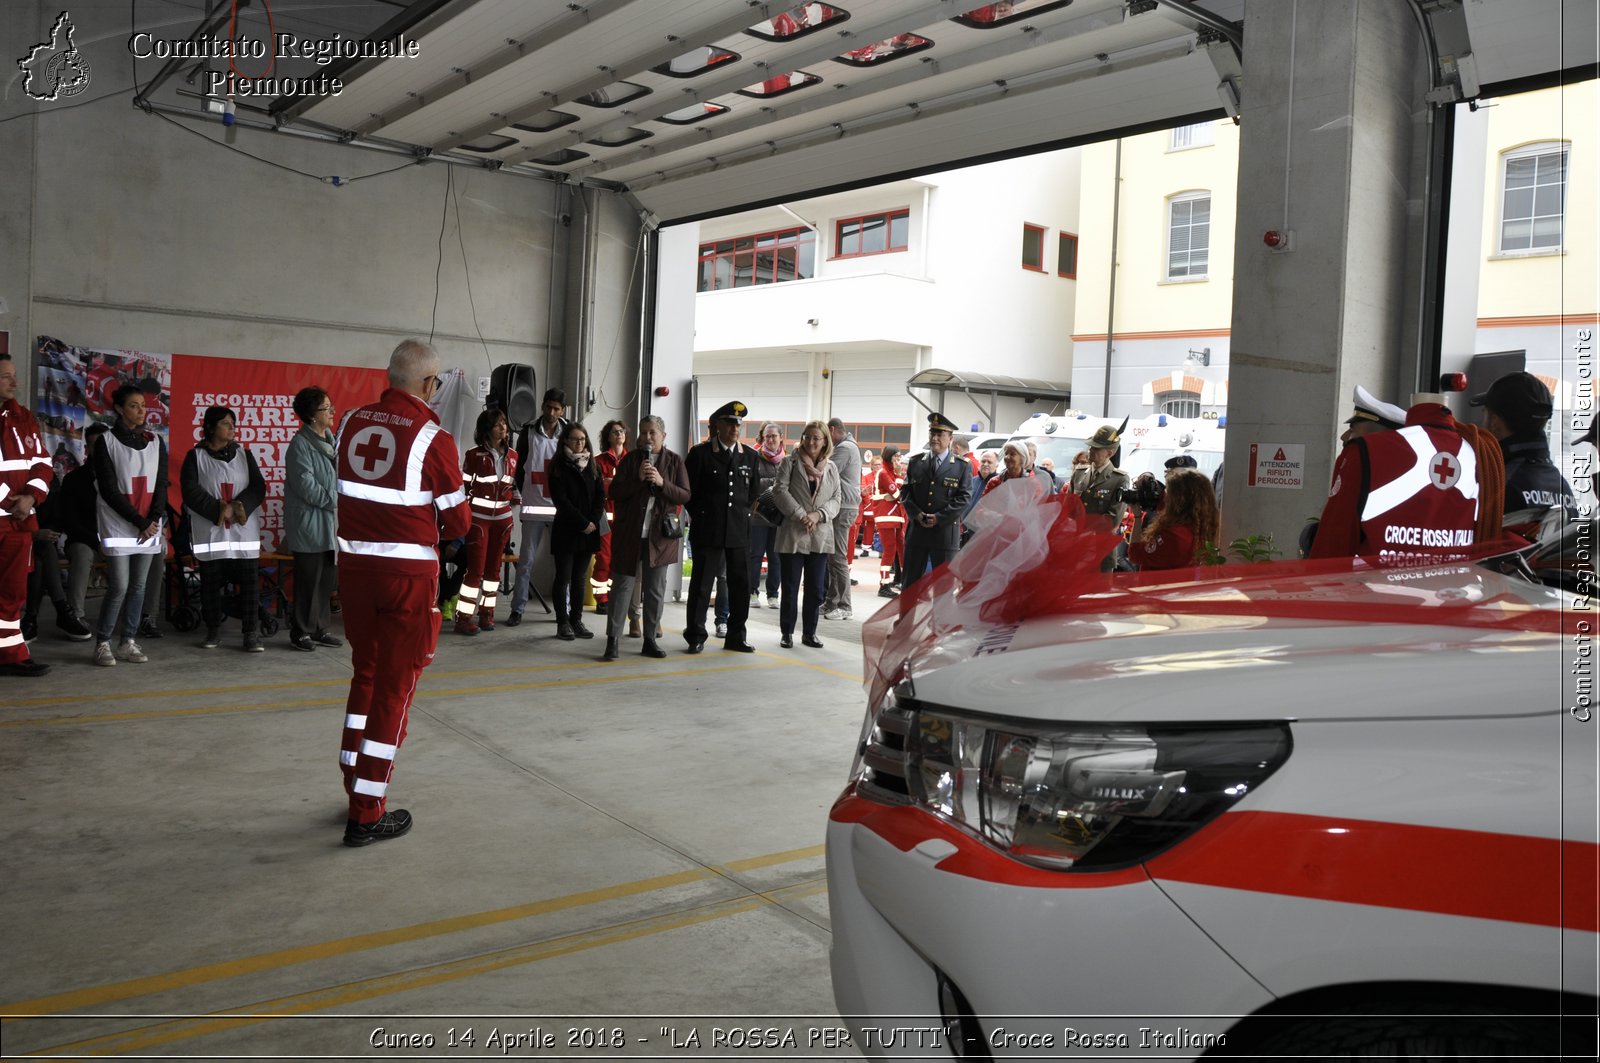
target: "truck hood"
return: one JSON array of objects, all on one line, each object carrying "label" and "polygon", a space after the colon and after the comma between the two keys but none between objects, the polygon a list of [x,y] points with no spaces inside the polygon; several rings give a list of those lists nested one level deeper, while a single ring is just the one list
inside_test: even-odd
[{"label": "truck hood", "polygon": [[[1592,617],[1572,596],[1470,564],[1415,570],[1363,570],[1310,582],[1304,592],[1350,605],[1336,620],[1281,615],[1300,592],[1290,585],[1243,599],[1226,582],[1173,584],[1175,609],[1163,609],[1160,589],[1150,595],[1149,610],[1096,615],[1092,595],[1074,613],[958,630],[917,651],[908,661],[912,692],[919,701],[963,711],[1049,722],[1156,723],[1237,720],[1341,720],[1533,715],[1563,712],[1563,654],[1574,655],[1558,630],[1562,610]],[[1361,601],[1416,605],[1407,623],[1363,621]],[[1443,607],[1475,602],[1476,626]],[[1207,614],[1205,596],[1228,609]],[[1434,609],[1445,623],[1428,623]]]}]

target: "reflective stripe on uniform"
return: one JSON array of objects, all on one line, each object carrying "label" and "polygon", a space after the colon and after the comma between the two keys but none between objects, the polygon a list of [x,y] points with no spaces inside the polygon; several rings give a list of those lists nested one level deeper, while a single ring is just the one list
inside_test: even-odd
[{"label": "reflective stripe on uniform", "polygon": [[209,560],[221,557],[243,558],[260,556],[260,542],[225,541],[216,543],[193,543],[191,552],[198,560]]},{"label": "reflective stripe on uniform", "polygon": [[337,485],[338,493],[345,496],[375,502],[408,506],[424,505],[434,501],[434,494],[430,491],[406,491],[390,488],[386,488],[344,480],[339,480]]},{"label": "reflective stripe on uniform", "polygon": [[42,464],[43,460],[39,458],[19,458],[17,459],[0,459],[0,472],[16,471],[29,469],[36,464]]},{"label": "reflective stripe on uniform", "polygon": [[338,537],[339,551],[351,554],[422,560],[437,561],[437,554],[434,548],[420,544],[358,541],[353,541]]},{"label": "reflective stripe on uniform", "polygon": [[368,739],[364,739],[359,752],[363,755],[392,761],[398,748],[394,745],[378,742]]},{"label": "reflective stripe on uniform", "polygon": [[36,489],[41,492],[48,492],[48,485],[42,479],[36,478],[28,480],[25,486]]},{"label": "reflective stripe on uniform", "polygon": [[556,508],[552,505],[524,505],[521,509],[522,516],[527,517],[548,516],[553,517],[556,512]]},{"label": "reflective stripe on uniform", "polygon": [[466,500],[466,492],[464,488],[446,495],[440,496],[434,499],[434,505],[441,510],[449,509]]},{"label": "reflective stripe on uniform", "polygon": [[[1371,491],[1366,499],[1360,519],[1364,522],[1380,517],[1433,485],[1428,463],[1440,449],[1423,427],[1415,425],[1399,430],[1397,434],[1406,442],[1416,456],[1416,463],[1399,477]],[[1460,477],[1453,486],[1466,498],[1476,500],[1478,493],[1475,453],[1472,446],[1463,445],[1455,456],[1462,466]]]},{"label": "reflective stripe on uniform", "polygon": [[353,788],[354,793],[375,797],[385,797],[388,783],[358,778],[354,781]]},{"label": "reflective stripe on uniform", "polygon": [[[367,723],[367,716],[363,714],[347,714],[345,721],[345,727],[354,730],[364,730]],[[355,754],[350,754],[353,758]]]},{"label": "reflective stripe on uniform", "polygon": [[22,634],[19,632],[15,634],[0,637],[0,648],[7,648],[13,646],[25,644],[25,640]]},{"label": "reflective stripe on uniform", "polygon": [[422,477],[425,458],[432,441],[440,430],[439,423],[429,420],[422,427],[413,441],[411,450],[407,460],[405,488],[409,492],[420,492],[422,488]]},{"label": "reflective stripe on uniform", "polygon": [[341,750],[340,757],[340,761],[342,765],[354,767],[357,759],[357,754],[351,751]]}]

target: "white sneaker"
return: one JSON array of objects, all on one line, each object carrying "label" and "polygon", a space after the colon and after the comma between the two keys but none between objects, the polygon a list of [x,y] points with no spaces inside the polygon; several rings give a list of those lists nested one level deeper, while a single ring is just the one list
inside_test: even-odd
[{"label": "white sneaker", "polygon": [[131,663],[146,663],[148,659],[135,640],[125,639],[117,646],[116,657]]},{"label": "white sneaker", "polygon": [[109,667],[116,666],[118,662],[109,642],[97,642],[95,652],[95,665]]},{"label": "white sneaker", "polygon": [[834,621],[847,619],[851,616],[850,612],[841,608],[835,608],[823,614],[823,619]]},{"label": "white sneaker", "polygon": [[749,608],[753,610],[762,608],[763,604],[761,596],[758,592],[752,592],[750,596]]},{"label": "white sneaker", "polygon": [[780,596],[768,595],[766,598],[766,608],[776,610],[780,608]]}]

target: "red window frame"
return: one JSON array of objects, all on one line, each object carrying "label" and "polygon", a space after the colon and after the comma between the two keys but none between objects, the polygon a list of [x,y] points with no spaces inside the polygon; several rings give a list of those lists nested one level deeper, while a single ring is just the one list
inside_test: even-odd
[{"label": "red window frame", "polygon": [[[697,292],[719,291],[742,287],[754,287],[761,283],[780,283],[787,280],[810,279],[802,276],[788,278],[778,277],[779,250],[795,248],[796,272],[800,265],[799,248],[811,245],[814,276],[816,233],[809,228],[795,227],[786,229],[744,235],[700,244],[697,264]],[[724,287],[716,284],[716,267],[711,268],[711,287],[703,286],[707,264],[719,259],[728,259],[730,284]],[[757,282],[754,270],[759,255],[771,255],[772,273],[768,281]],[[747,283],[739,284],[739,257],[748,255],[750,259],[750,278]],[[764,240],[771,240],[764,246],[760,243]]]},{"label": "red window frame", "polygon": [[[1022,255],[1022,267],[1027,270],[1041,273],[1046,272],[1044,263],[1045,259],[1045,238],[1048,232],[1048,227],[1041,226],[1030,223],[1024,223],[1024,229]],[[1027,260],[1027,240],[1030,233],[1038,233],[1038,256],[1039,260],[1037,265],[1030,265]]]},{"label": "red window frame", "polygon": [[[1076,279],[1078,259],[1078,235],[1063,231],[1058,236],[1058,255],[1057,276],[1068,279]],[[1064,268],[1064,264],[1070,259],[1070,269]],[[1070,257],[1067,251],[1070,247]]]},{"label": "red window frame", "polygon": [[[870,257],[875,255],[906,252],[909,248],[909,207],[874,212],[858,216],[835,219],[833,253],[830,260]],[[844,227],[848,225],[858,225],[881,218],[885,233],[885,249],[877,251],[865,251],[859,250],[847,252],[841,250],[844,242]],[[902,218],[906,219],[906,243],[897,247],[892,244],[893,221]]]}]

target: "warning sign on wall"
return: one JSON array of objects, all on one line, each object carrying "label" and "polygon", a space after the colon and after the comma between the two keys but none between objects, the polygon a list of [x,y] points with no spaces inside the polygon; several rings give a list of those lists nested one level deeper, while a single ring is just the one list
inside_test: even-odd
[{"label": "warning sign on wall", "polygon": [[1305,463],[1305,444],[1251,443],[1250,448],[1250,458],[1248,480],[1250,486],[1299,489],[1304,487]]}]

